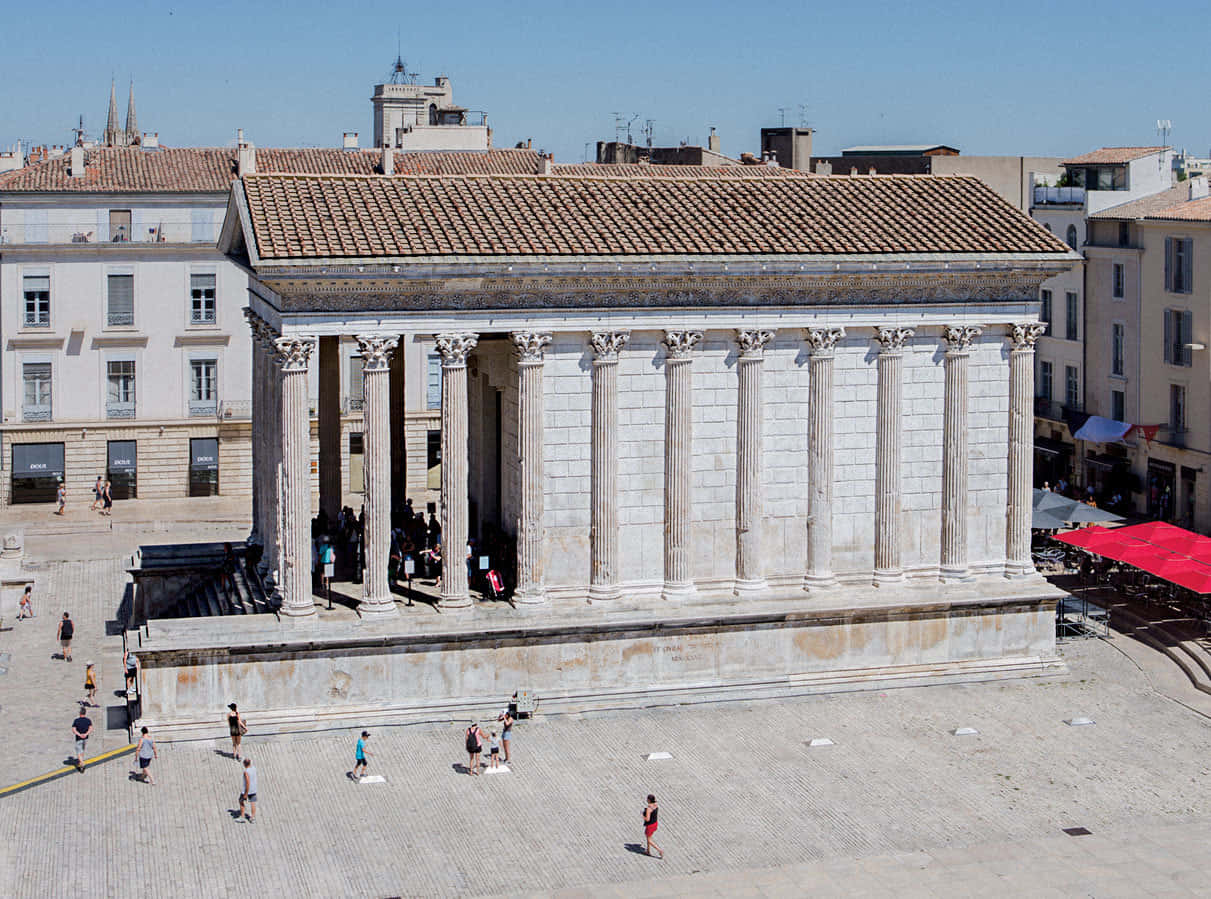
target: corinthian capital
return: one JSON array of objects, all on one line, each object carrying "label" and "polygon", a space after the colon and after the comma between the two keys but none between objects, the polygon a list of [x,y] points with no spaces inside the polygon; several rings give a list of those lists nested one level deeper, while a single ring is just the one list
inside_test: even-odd
[{"label": "corinthian capital", "polygon": [[823,356],[832,354],[838,342],[847,335],[843,327],[832,327],[830,328],[809,328],[805,330],[805,338],[813,355]]},{"label": "corinthian capital", "polygon": [[892,327],[883,327],[877,329],[874,339],[880,344],[882,353],[898,353],[902,351],[908,340],[914,336],[914,330],[910,328]]},{"label": "corinthian capital", "polygon": [[1013,351],[1032,351],[1037,340],[1046,331],[1046,325],[1038,322],[1029,322],[1011,324],[1008,337]]},{"label": "corinthian capital", "polygon": [[620,330],[618,331],[594,332],[590,339],[596,361],[616,361],[619,353],[629,341],[630,335],[630,330]]},{"label": "corinthian capital", "polygon": [[309,335],[294,335],[285,337],[279,336],[272,340],[276,352],[277,360],[283,371],[306,371],[309,365],[309,361],[316,345],[316,337]]},{"label": "corinthian capital", "polygon": [[465,365],[467,355],[476,347],[478,338],[476,334],[469,332],[460,332],[456,333],[445,333],[436,335],[436,347],[442,358],[443,365],[447,367],[456,367]]},{"label": "corinthian capital", "polygon": [[688,360],[695,345],[702,340],[704,334],[700,331],[666,331],[665,336],[662,342],[666,345],[668,352],[668,358],[675,361]]},{"label": "corinthian capital", "polygon": [[390,361],[392,354],[398,346],[398,336],[385,337],[373,335],[356,335],[355,339],[358,345],[360,353],[363,359],[363,371],[384,371],[389,369]]},{"label": "corinthian capital", "polygon": [[752,329],[754,330],[736,330],[736,341],[740,349],[741,358],[759,359],[763,357],[763,352],[766,346],[774,338],[774,331],[768,330]]},{"label": "corinthian capital", "polygon": [[946,344],[947,352],[956,353],[969,351],[973,341],[982,334],[982,328],[975,326],[956,326],[946,326],[943,331],[943,339]]},{"label": "corinthian capital", "polygon": [[552,335],[548,333],[536,332],[514,332],[510,335],[518,351],[520,362],[534,364],[543,363],[543,348],[552,342]]}]

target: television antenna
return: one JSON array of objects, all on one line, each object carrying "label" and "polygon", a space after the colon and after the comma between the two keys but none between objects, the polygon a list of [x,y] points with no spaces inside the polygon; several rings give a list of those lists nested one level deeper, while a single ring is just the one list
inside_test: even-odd
[{"label": "television antenna", "polygon": [[1165,151],[1169,149],[1169,138],[1172,128],[1172,121],[1167,119],[1158,119],[1156,123],[1157,131],[1161,139],[1162,147],[1162,152],[1158,160],[1158,167],[1164,169]]},{"label": "television antenna", "polygon": [[623,130],[624,129],[622,113],[613,111],[615,136],[615,143],[621,143]]},{"label": "television antenna", "polygon": [[799,126],[803,128],[808,127],[807,111],[809,107],[807,103],[798,103],[799,121]]},{"label": "television antenna", "polygon": [[780,117],[780,127],[785,127],[785,117],[789,107],[777,107]]},{"label": "television antenna", "polygon": [[654,119],[646,119],[643,129],[643,133],[645,137],[646,145],[650,150],[653,145]]},{"label": "television antenna", "polygon": [[78,119],[78,124],[76,128],[71,130],[76,134],[76,139],[75,146],[82,146],[84,142],[85,133],[83,125],[83,117],[81,113]]},{"label": "television antenna", "polygon": [[626,123],[627,143],[633,145],[634,141],[632,133],[632,126],[639,117],[639,113],[634,113]]}]

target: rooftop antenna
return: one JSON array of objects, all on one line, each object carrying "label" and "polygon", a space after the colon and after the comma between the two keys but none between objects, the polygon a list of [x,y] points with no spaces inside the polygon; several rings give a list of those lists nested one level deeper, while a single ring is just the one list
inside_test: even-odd
[{"label": "rooftop antenna", "polygon": [[780,115],[780,127],[785,127],[785,115],[789,107],[778,107],[778,111]]},{"label": "rooftop antenna", "polygon": [[81,114],[78,119],[78,124],[76,128],[71,130],[76,134],[76,139],[75,146],[82,146],[84,142],[83,116]]},{"label": "rooftop antenna", "polygon": [[632,133],[632,124],[639,118],[639,114],[635,112],[626,123],[627,139],[627,144],[634,144]]},{"label": "rooftop antenna", "polygon": [[620,143],[622,138],[623,127],[623,115],[619,112],[613,112],[612,114],[614,117],[615,143]]},{"label": "rooftop antenna", "polygon": [[1171,120],[1165,119],[1158,119],[1156,125],[1158,134],[1161,138],[1162,146],[1162,152],[1158,160],[1158,168],[1164,169],[1165,152],[1169,149],[1169,136],[1172,129],[1172,124]]},{"label": "rooftop antenna", "polygon": [[651,148],[653,145],[654,119],[647,119],[644,124],[643,133],[645,137],[647,147]]},{"label": "rooftop antenna", "polygon": [[809,108],[807,103],[798,103],[799,121],[799,126],[803,128],[808,127],[807,109]]}]

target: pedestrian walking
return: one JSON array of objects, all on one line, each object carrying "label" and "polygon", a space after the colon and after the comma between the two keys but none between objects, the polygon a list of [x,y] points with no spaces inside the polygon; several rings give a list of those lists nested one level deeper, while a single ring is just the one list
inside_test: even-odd
[{"label": "pedestrian walking", "polygon": [[32,606],[32,585],[27,585],[19,601],[19,609],[18,620],[25,618],[30,618],[35,617]]},{"label": "pedestrian walking", "polygon": [[136,754],[138,761],[140,778],[146,783],[155,784],[154,778],[151,774],[150,767],[152,760],[159,757],[153,740],[150,736],[148,728],[144,725],[141,729],[140,738],[136,748]]},{"label": "pedestrian walking", "polygon": [[331,580],[334,576],[335,562],[335,553],[328,536],[324,535],[320,539],[319,559],[322,591],[326,594],[330,591]]},{"label": "pedestrian walking", "polygon": [[508,709],[507,709],[498,716],[498,720],[502,725],[501,743],[502,743],[505,757],[504,761],[507,766],[511,761],[510,748],[510,743],[512,736],[512,731],[515,720]]},{"label": "pedestrian walking", "polygon": [[471,775],[479,774],[479,766],[484,734],[477,723],[473,723],[466,730],[465,748],[469,756],[468,768]]},{"label": "pedestrian walking", "polygon": [[366,742],[370,737],[369,731],[362,731],[360,736],[356,743],[355,756],[355,765],[350,775],[352,779],[356,780],[366,773],[367,763],[367,757],[372,754],[366,748]]},{"label": "pedestrian walking", "polygon": [[663,853],[659,846],[653,841],[653,836],[658,827],[658,815],[659,809],[654,795],[649,794],[643,812],[644,830],[646,842],[646,852],[650,856],[654,848],[659,858],[663,860]]},{"label": "pedestrian walking", "polygon": [[493,769],[499,768],[500,741],[494,730],[490,735],[489,742],[490,752],[489,767]]},{"label": "pedestrian walking", "polygon": [[134,690],[136,681],[138,666],[137,656],[129,649],[125,652],[124,664],[126,683],[126,688],[128,692]]},{"label": "pedestrian walking", "polygon": [[227,722],[232,743],[233,750],[232,757],[238,761],[241,757],[240,751],[242,738],[247,732],[247,725],[238,710],[236,703],[230,703],[228,709]]},{"label": "pedestrian walking", "polygon": [[103,498],[103,478],[98,475],[94,488],[94,500],[90,506],[90,511],[96,511]]},{"label": "pedestrian walking", "polygon": [[57,489],[57,499],[58,507],[55,514],[62,516],[65,512],[66,492],[64,481],[60,478]]},{"label": "pedestrian walking", "polygon": [[69,613],[65,611],[57,629],[57,637],[61,647],[63,660],[69,662],[72,660],[71,649],[71,645],[74,634],[74,623],[71,621]]},{"label": "pedestrian walking", "polygon": [[90,706],[97,707],[95,702],[97,687],[97,678],[94,663],[88,662],[86,666],[85,681],[86,701]]},{"label": "pedestrian walking", "polygon": [[86,715],[86,706],[81,703],[79,714],[72,724],[72,730],[74,738],[75,754],[75,764],[79,772],[84,772],[84,757],[87,741],[93,730],[93,723]]},{"label": "pedestrian walking", "polygon": [[258,785],[257,771],[250,758],[246,758],[242,761],[244,766],[242,774],[242,791],[239,797],[239,816],[244,818],[246,802],[250,807],[250,814],[246,816],[249,823],[255,823],[257,807]]},{"label": "pedestrian walking", "polygon": [[102,490],[102,507],[101,514],[108,517],[112,515],[113,502],[111,481],[105,480]]}]

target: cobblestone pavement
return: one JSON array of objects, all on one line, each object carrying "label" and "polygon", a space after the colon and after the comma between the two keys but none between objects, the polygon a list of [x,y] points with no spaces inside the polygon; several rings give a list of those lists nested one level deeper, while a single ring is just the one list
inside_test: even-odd
[{"label": "cobblestone pavement", "polygon": [[[1064,647],[1073,674],[1062,679],[920,688],[754,702],[543,717],[518,724],[512,773],[474,778],[465,775],[461,725],[429,724],[373,729],[371,772],[386,776],[385,784],[354,784],[344,775],[352,766],[354,731],[248,740],[247,749],[260,771],[261,808],[255,825],[233,819],[240,769],[219,744],[162,745],[153,788],[130,781],[126,758],[0,800],[0,885],[6,895],[253,896],[270,891],[283,895],[442,896],[549,892],[556,895],[1127,895],[1203,895],[1211,821],[1205,810],[1211,719],[1155,692],[1132,661],[1107,642],[1091,641]],[[662,862],[642,855],[641,804],[648,791],[660,798]],[[1068,727],[1074,715],[1093,718],[1095,726]],[[836,745],[809,749],[812,737],[829,737]],[[672,760],[644,761],[653,750],[670,752]],[[1060,829],[1078,825],[1093,833],[1072,837]],[[979,729],[976,736],[952,736],[960,725]]]}]

